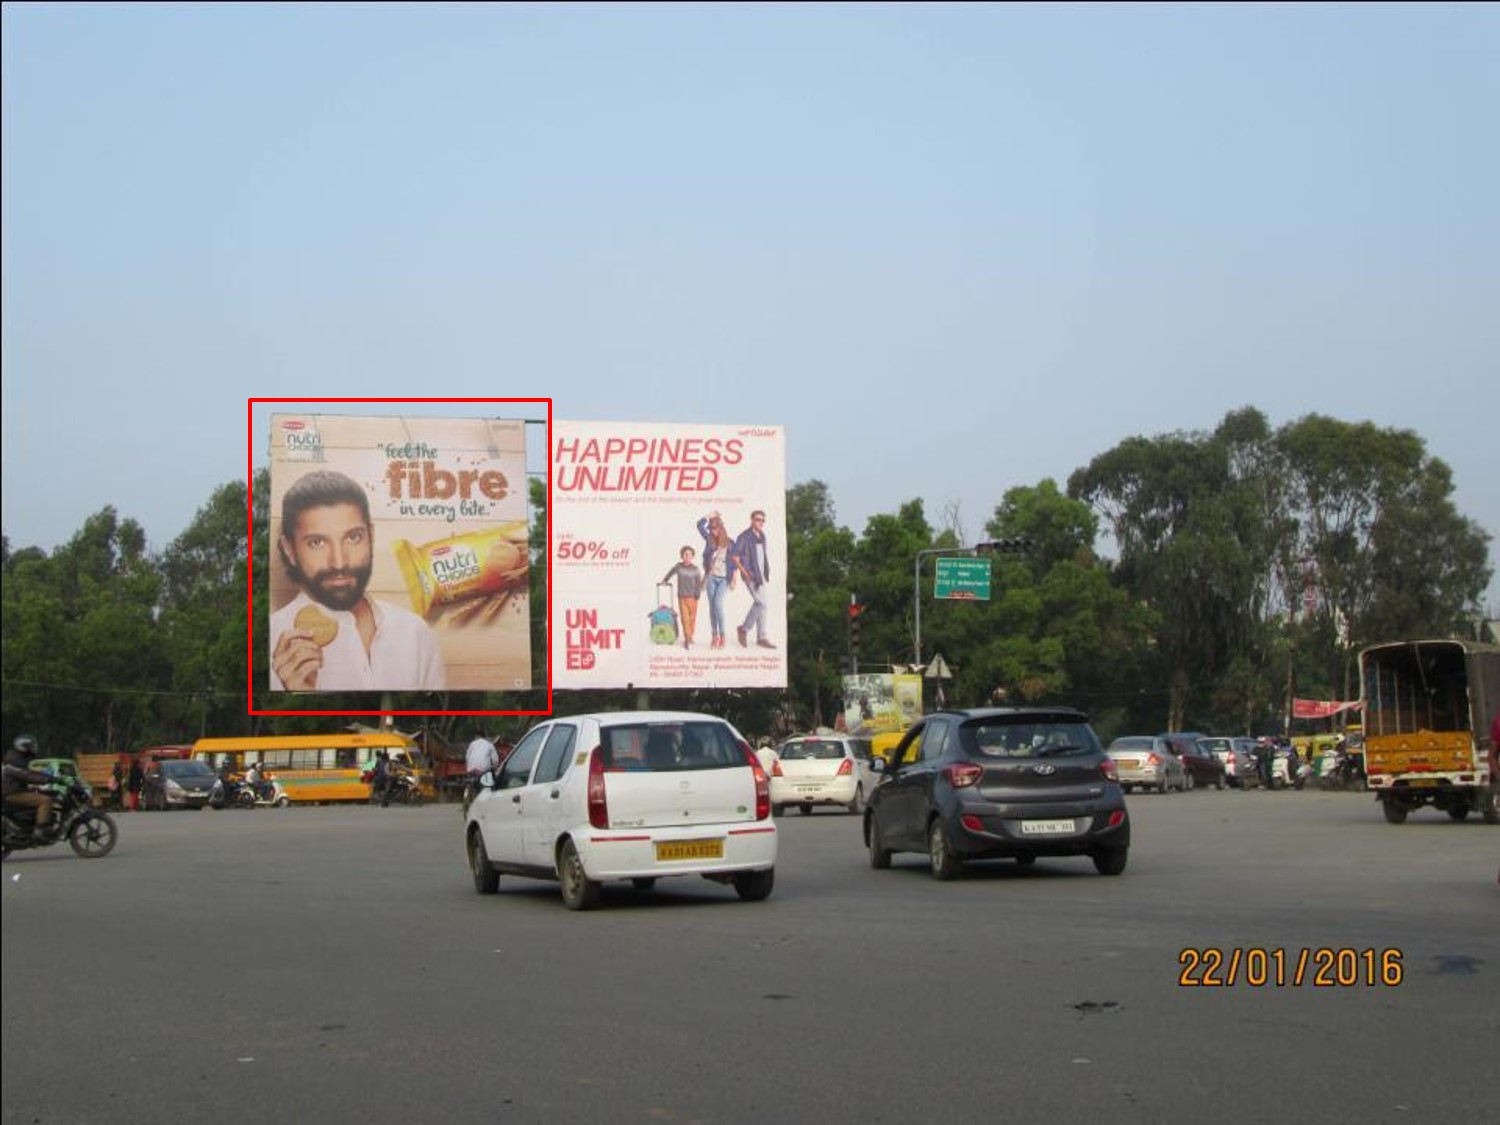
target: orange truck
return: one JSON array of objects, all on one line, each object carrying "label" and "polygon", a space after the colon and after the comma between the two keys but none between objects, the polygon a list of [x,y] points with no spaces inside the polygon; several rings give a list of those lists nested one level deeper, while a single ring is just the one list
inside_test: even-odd
[{"label": "orange truck", "polygon": [[1365,762],[1369,788],[1375,793],[1387,822],[1401,825],[1412,812],[1429,805],[1460,821],[1476,810],[1490,824],[1500,823],[1500,780],[1489,775],[1490,719],[1500,703],[1500,646],[1459,640],[1426,640],[1378,644],[1360,652],[1361,693],[1364,706]]}]

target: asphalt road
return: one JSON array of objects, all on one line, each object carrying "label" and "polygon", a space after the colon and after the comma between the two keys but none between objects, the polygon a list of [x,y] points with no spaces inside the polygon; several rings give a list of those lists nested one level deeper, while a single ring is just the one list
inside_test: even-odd
[{"label": "asphalt road", "polygon": [[[955,884],[932,881],[920,856],[898,857],[892,871],[869,869],[855,818],[832,812],[783,818],[776,893],[758,905],[704,880],[666,880],[649,892],[607,887],[601,911],[566,912],[553,885],[506,878],[495,897],[476,896],[464,863],[457,808],[342,808],[120,815],[121,844],[105,860],[81,861],[65,847],[15,855],[3,865],[3,1037],[0,1117],[5,1123],[166,1122],[925,1122],[933,1119],[1044,1122],[1474,1122],[1493,1118],[1500,1081],[1500,829],[1424,810],[1403,826],[1387,826],[1367,794],[1200,792],[1129,798],[1135,833],[1129,869],[1121,878],[1097,877],[1087,859],[975,865]],[[1314,987],[1315,953],[1301,985],[1180,986],[1182,949],[1243,951],[1238,972],[1276,970],[1262,950],[1285,950],[1288,978],[1302,949],[1356,950],[1399,951],[1400,984],[1365,984],[1369,962],[1328,957],[1330,974],[1362,983]]]}]

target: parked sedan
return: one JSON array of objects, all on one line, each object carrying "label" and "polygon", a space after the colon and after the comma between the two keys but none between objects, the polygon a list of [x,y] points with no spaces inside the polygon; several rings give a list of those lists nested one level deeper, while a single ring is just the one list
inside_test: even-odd
[{"label": "parked sedan", "polygon": [[883,777],[872,793],[862,827],[872,867],[889,868],[894,852],[926,852],[932,875],[939,880],[956,879],[965,861],[1007,857],[1026,865],[1043,856],[1089,856],[1099,874],[1118,875],[1125,870],[1130,834],[1127,812],[1113,766],[1081,711],[1060,708],[948,710],[928,714],[910,728],[888,759],[876,758],[874,768]]},{"label": "parked sedan", "polygon": [[542,722],[523,737],[498,771],[482,774],[465,820],[465,846],[476,891],[495,894],[502,873],[558,881],[565,905],[578,911],[597,905],[604,881],[628,881],[639,889],[650,888],[660,877],[693,875],[732,886],[742,900],[765,900],[773,889],[777,844],[766,773],[742,736],[723,718],[684,712],[625,712],[576,716]]},{"label": "parked sedan", "polygon": [[1222,791],[1226,784],[1226,767],[1215,755],[1202,745],[1202,739],[1197,738],[1180,740],[1168,736],[1167,740],[1177,752],[1186,770],[1188,789],[1211,786]]},{"label": "parked sedan", "polygon": [[1185,791],[1188,785],[1186,770],[1181,760],[1165,740],[1155,736],[1122,736],[1111,743],[1107,752],[1118,770],[1119,783],[1127,794],[1137,787],[1165,794],[1170,789]]},{"label": "parked sedan", "polygon": [[871,769],[868,742],[843,735],[810,735],[791,738],[778,747],[771,771],[770,792],[774,815],[780,815],[787,806],[795,804],[805,816],[816,805],[837,805],[857,815],[863,812],[866,795],[875,785],[876,777]]}]

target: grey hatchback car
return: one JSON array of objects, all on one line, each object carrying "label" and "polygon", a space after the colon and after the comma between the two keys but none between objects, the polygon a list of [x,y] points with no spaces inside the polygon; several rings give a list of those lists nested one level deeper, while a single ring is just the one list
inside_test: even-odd
[{"label": "grey hatchback car", "polygon": [[862,827],[872,867],[889,868],[894,852],[925,852],[935,879],[955,879],[965,861],[1008,857],[1025,866],[1044,856],[1089,856],[1099,874],[1118,875],[1125,870],[1131,828],[1113,760],[1106,755],[1084,714],[1071,708],[943,710],[926,715],[907,731],[888,759],[876,758],[873,764],[880,780],[870,797]]}]

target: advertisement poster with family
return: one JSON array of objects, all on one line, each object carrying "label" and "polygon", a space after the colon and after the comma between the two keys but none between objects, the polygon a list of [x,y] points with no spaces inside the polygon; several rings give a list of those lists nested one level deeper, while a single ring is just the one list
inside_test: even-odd
[{"label": "advertisement poster with family", "polygon": [[527,485],[524,422],[517,420],[275,414],[271,420],[270,616],[265,634],[272,692],[517,690],[531,686],[528,580]]},{"label": "advertisement poster with family", "polygon": [[551,447],[552,591],[552,676],[557,688],[786,687],[786,633],[785,442],[781,426],[554,421]]}]

